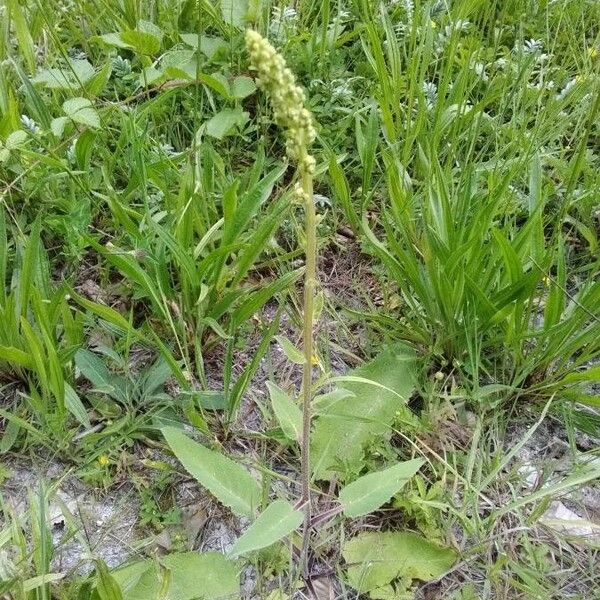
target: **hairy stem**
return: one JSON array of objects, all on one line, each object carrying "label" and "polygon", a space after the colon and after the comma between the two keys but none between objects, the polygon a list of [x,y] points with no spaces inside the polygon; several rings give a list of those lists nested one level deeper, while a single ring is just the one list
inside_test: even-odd
[{"label": "hairy stem", "polygon": [[309,543],[309,529],[311,517],[310,478],[310,439],[313,359],[314,354],[313,345],[314,296],[317,282],[316,267],[317,252],[316,247],[316,216],[313,195],[313,182],[311,173],[303,169],[301,183],[305,205],[305,234],[306,240],[303,319],[303,348],[305,360],[303,367],[302,390],[302,404],[303,422],[301,446],[301,490],[305,513],[304,520],[301,559],[301,567],[306,573]]}]

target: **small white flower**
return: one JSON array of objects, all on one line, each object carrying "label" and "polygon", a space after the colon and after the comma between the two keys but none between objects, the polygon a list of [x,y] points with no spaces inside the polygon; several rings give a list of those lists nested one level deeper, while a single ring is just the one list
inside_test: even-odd
[{"label": "small white flower", "polygon": [[159,157],[163,156],[172,157],[178,154],[170,143],[163,142],[151,148],[151,153]]},{"label": "small white flower", "polygon": [[318,194],[313,194],[313,197],[316,204],[321,208],[327,208],[332,206],[331,201],[328,197]]}]

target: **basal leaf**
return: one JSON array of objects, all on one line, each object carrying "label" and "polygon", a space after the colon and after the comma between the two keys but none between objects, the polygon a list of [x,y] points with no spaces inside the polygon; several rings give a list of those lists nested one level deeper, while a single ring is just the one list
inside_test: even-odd
[{"label": "basal leaf", "polygon": [[424,462],[421,458],[399,463],[389,468],[363,476],[341,489],[339,495],[339,499],[345,515],[352,518],[367,514],[376,510],[402,489],[409,480],[420,468]]},{"label": "basal leaf", "polygon": [[303,513],[293,508],[291,504],[283,500],[276,500],[265,509],[248,529],[238,540],[231,551],[231,556],[234,558],[268,546],[284,538],[299,527],[303,519]]},{"label": "basal leaf", "polygon": [[188,472],[193,476],[221,502],[230,508],[235,514],[251,517],[260,504],[262,493],[259,484],[244,467],[218,452],[211,450],[192,440],[179,430],[168,427],[162,429],[163,434],[171,449]]},{"label": "basal leaf", "polygon": [[34,364],[31,354],[17,348],[10,346],[0,346],[0,360],[4,360],[13,366],[30,369],[33,368]]},{"label": "basal leaf", "polygon": [[393,581],[399,579],[403,581],[404,585],[409,585],[412,580],[428,581],[444,574],[455,563],[456,555],[453,550],[441,547],[412,532],[364,532],[346,542],[342,552],[344,559],[349,566],[347,572],[349,583],[360,593],[372,592],[389,584]]},{"label": "basal leaf", "polygon": [[113,571],[111,575],[121,588],[124,600],[205,600],[210,600],[236,596],[239,592],[239,578],[237,565],[220,553],[214,552],[201,553],[193,552],[171,554],[160,559],[159,563],[151,559],[144,560]]},{"label": "basal leaf", "polygon": [[390,427],[398,411],[403,411],[406,403],[412,392],[414,386],[415,366],[415,354],[411,348],[403,344],[396,344],[383,352],[370,362],[352,371],[341,387],[349,392],[351,396],[342,396],[328,405],[327,410],[315,419],[312,441],[312,451],[314,475],[319,479],[328,478],[331,470],[338,467],[348,471],[359,473],[363,465],[364,447],[376,438],[389,434]]}]

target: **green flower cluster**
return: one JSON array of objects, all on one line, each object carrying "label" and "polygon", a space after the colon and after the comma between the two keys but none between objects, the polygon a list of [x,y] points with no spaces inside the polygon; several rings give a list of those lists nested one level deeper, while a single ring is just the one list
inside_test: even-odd
[{"label": "green flower cluster", "polygon": [[291,160],[296,161],[300,170],[313,174],[315,167],[315,160],[308,150],[316,136],[315,124],[312,114],[305,106],[306,97],[302,88],[297,85],[294,75],[287,66],[283,58],[268,41],[255,31],[249,29],[246,33],[246,44],[251,60],[251,67],[258,72],[257,84],[269,96],[273,109],[276,123],[283,129],[286,139],[286,151]]}]

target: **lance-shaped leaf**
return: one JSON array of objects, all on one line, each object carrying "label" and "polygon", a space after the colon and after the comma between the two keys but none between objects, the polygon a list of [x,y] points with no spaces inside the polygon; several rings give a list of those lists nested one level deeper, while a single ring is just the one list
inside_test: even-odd
[{"label": "lance-shaped leaf", "polygon": [[252,517],[260,503],[261,495],[261,489],[258,483],[244,467],[222,454],[209,449],[192,440],[179,430],[171,427],[165,427],[162,432],[172,451],[189,473],[193,476],[221,502],[237,514]]},{"label": "lance-shaped leaf", "polygon": [[352,518],[365,515],[378,509],[403,488],[410,478],[415,475],[424,462],[421,458],[399,463],[389,468],[363,476],[341,489],[339,499],[345,515]]},{"label": "lance-shaped leaf", "polygon": [[278,422],[283,432],[288,439],[295,441],[300,441],[302,429],[302,414],[300,409],[286,393],[286,392],[276,385],[270,382],[266,382],[269,392],[274,412]]},{"label": "lance-shaped leaf", "polygon": [[269,546],[287,536],[299,527],[303,519],[303,513],[293,508],[291,504],[283,500],[276,500],[267,507],[241,537],[237,541],[231,551],[231,556],[236,557]]}]

